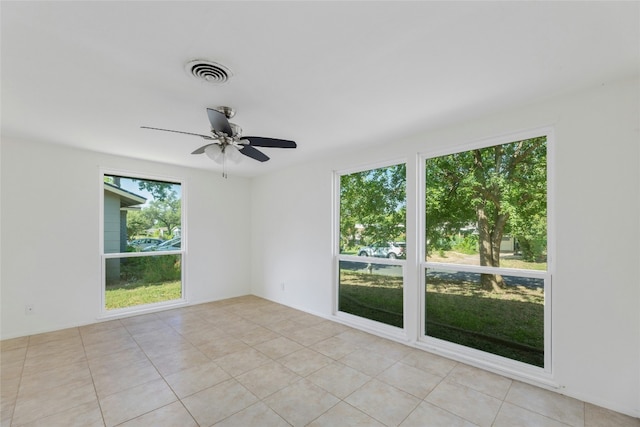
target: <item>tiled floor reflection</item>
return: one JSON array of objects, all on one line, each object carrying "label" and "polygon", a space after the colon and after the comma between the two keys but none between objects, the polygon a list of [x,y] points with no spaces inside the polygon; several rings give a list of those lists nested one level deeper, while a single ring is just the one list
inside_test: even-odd
[{"label": "tiled floor reflection", "polygon": [[252,296],[221,301],[1,342],[1,426],[169,426],[173,427],[194,426],[404,426],[595,426],[640,427],[638,420],[374,336]]}]

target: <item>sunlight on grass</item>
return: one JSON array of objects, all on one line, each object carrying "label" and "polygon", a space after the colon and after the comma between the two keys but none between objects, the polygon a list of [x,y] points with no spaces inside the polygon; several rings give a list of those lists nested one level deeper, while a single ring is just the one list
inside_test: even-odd
[{"label": "sunlight on grass", "polygon": [[403,327],[403,293],[402,289],[403,281],[402,277],[366,273],[341,270],[340,275],[339,307],[341,311],[397,327]]},{"label": "sunlight on grass", "polygon": [[544,366],[544,295],[541,288],[529,288],[522,286],[508,286],[501,292],[486,291],[477,283],[470,281],[443,280],[431,277],[427,286],[426,307],[427,316],[426,323],[427,335],[492,353],[537,366]]},{"label": "sunlight on grass", "polygon": [[[544,365],[544,294],[542,288],[519,286],[508,286],[501,292],[488,291],[472,281],[463,281],[430,277],[426,291],[427,335],[542,367]],[[339,311],[399,327],[403,327],[403,296],[402,277],[394,277],[340,269]]]},{"label": "sunlight on grass", "polygon": [[182,289],[181,280],[175,281],[156,283],[129,283],[121,285],[107,286],[105,293],[105,308],[109,310],[168,301],[180,299],[182,295]]}]

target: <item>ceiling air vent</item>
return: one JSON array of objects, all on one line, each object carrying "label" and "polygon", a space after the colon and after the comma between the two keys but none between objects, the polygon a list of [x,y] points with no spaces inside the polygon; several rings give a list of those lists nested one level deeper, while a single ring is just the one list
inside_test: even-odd
[{"label": "ceiling air vent", "polygon": [[194,60],[187,63],[185,66],[187,73],[199,80],[215,84],[224,84],[231,78],[232,74],[228,68],[220,64],[211,61],[203,60]]}]

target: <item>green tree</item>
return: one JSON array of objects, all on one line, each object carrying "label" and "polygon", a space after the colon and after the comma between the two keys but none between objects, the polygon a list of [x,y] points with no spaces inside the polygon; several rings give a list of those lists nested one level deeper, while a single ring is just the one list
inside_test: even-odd
[{"label": "green tree", "polygon": [[173,228],[181,225],[181,199],[179,199],[174,191],[169,191],[164,199],[154,199],[145,207],[141,211],[144,217],[153,224],[155,224],[166,228],[170,233]]},{"label": "green tree", "polygon": [[139,190],[145,190],[152,194],[155,199],[164,200],[170,198],[173,192],[174,194],[175,192],[173,187],[177,184],[167,182],[141,179],[129,177],[124,177],[112,175],[105,175],[103,178],[104,182],[110,183],[119,187],[121,186],[121,179],[128,180],[138,184]]},{"label": "green tree", "polygon": [[141,190],[145,190],[153,195],[154,199],[159,200],[167,200],[171,198],[176,196],[175,191],[172,189],[175,184],[167,182],[156,181],[131,178],[132,181],[138,183],[138,188]]},{"label": "green tree", "polygon": [[127,235],[131,238],[135,236],[144,234],[147,230],[153,226],[153,221],[139,209],[134,211],[127,211],[127,220],[126,224],[127,228]]},{"label": "green tree", "polygon": [[[530,139],[428,159],[426,163],[426,219],[428,250],[436,248],[444,236],[451,235],[470,225],[475,225],[478,233],[480,266],[500,267],[500,244],[505,233],[512,233],[527,250],[527,256],[533,258],[541,256],[546,247],[546,136]],[[482,284],[486,289],[499,290],[505,285],[502,276],[494,274],[482,274]]]},{"label": "green tree", "polygon": [[361,238],[367,244],[380,244],[399,239],[404,233],[404,227],[406,220],[406,164],[401,164],[341,176],[340,185],[340,230],[342,245],[346,247],[353,247],[358,233],[357,225],[362,225]]}]

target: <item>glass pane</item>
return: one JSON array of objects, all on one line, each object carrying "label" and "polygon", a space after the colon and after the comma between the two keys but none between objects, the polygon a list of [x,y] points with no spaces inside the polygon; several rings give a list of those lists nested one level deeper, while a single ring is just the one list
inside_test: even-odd
[{"label": "glass pane", "polygon": [[119,253],[139,251],[170,250],[180,250],[181,226],[181,188],[180,184],[111,175],[105,175],[103,184],[104,202],[104,253]]},{"label": "glass pane", "polygon": [[501,276],[506,285],[503,292],[498,293],[483,285],[487,276],[494,275],[435,269],[426,269],[426,335],[509,358],[544,368],[544,280],[540,278],[530,278],[514,276]]},{"label": "glass pane", "polygon": [[401,328],[403,327],[403,273],[402,266],[396,265],[389,265],[361,262],[339,261],[339,311],[351,314]]},{"label": "glass pane", "polygon": [[401,164],[340,176],[340,253],[345,254],[376,257],[383,257],[392,259],[405,257],[406,191],[406,164]]},{"label": "glass pane", "polygon": [[546,270],[547,244],[547,207],[546,136],[426,159],[426,261],[436,262],[538,270]]},{"label": "glass pane", "polygon": [[116,309],[180,299],[182,295],[182,284],[181,280],[182,272],[182,257],[179,253],[174,255],[158,255],[122,258],[106,258],[105,273],[105,306],[107,310]]}]

